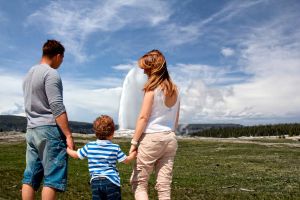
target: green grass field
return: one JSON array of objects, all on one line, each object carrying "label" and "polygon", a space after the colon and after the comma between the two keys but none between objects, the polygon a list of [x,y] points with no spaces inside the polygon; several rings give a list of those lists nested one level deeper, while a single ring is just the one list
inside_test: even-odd
[{"label": "green grass field", "polygon": [[[270,146],[259,144],[243,144],[219,141],[179,139],[179,147],[175,162],[172,189],[172,199],[181,200],[198,199],[266,199],[300,199],[300,150],[299,146],[278,145]],[[22,174],[25,166],[25,142],[22,143],[0,144],[0,199],[20,199],[20,194]],[[75,160],[70,158],[69,162],[68,185],[67,192],[58,195],[58,199],[91,199],[91,195],[88,183],[89,179],[87,167],[87,161]],[[121,177],[122,185],[122,193],[123,199],[128,200],[133,199],[130,187],[129,181],[132,165],[119,164],[118,167]],[[115,142],[120,144],[124,152],[127,152],[129,147],[129,139],[116,139]],[[155,182],[153,176],[149,184],[149,188],[150,199],[157,199],[154,188]],[[275,141],[277,143],[296,143],[293,141],[283,139]],[[84,143],[77,143],[77,147],[81,147]]]}]

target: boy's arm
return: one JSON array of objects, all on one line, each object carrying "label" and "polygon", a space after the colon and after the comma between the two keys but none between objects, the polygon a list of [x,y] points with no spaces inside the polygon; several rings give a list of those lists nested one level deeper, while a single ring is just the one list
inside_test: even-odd
[{"label": "boy's arm", "polygon": [[121,161],[125,164],[129,164],[130,162],[131,161],[135,159],[137,154],[137,151],[134,151],[130,153],[128,157],[127,155],[127,158],[123,161]]},{"label": "boy's arm", "polygon": [[78,151],[73,150],[68,147],[67,150],[68,155],[74,158],[79,158],[77,152]]}]

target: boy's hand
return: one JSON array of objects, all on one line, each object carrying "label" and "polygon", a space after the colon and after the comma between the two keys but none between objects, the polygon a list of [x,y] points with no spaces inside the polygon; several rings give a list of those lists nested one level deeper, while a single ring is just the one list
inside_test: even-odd
[{"label": "boy's hand", "polygon": [[72,157],[74,158],[78,158],[77,152],[76,151],[71,149],[72,148],[67,147],[67,154]]},{"label": "boy's hand", "polygon": [[137,150],[133,150],[135,151],[131,151],[127,157],[127,158],[122,162],[126,164],[130,163],[130,161],[134,160],[136,158],[137,154]]}]

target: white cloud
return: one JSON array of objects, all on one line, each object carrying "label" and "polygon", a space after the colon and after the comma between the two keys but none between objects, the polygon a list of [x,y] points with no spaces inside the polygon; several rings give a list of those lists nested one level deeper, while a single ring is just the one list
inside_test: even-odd
[{"label": "white cloud", "polygon": [[111,67],[114,69],[120,71],[128,71],[133,68],[137,66],[137,62],[135,61],[133,61],[127,64],[121,64]]},{"label": "white cloud", "polygon": [[113,77],[109,76],[111,77],[105,77],[97,79],[95,77],[94,79],[90,78],[82,78],[84,77],[78,78],[72,78],[68,77],[62,79],[63,83],[64,84],[68,85],[64,87],[66,89],[72,88],[73,85],[79,85],[75,87],[77,87],[89,89],[109,88],[119,87],[121,86],[123,81],[121,78]]},{"label": "white cloud", "polygon": [[161,32],[160,34],[164,37],[168,39],[166,40],[168,44],[174,46],[181,45],[194,41],[199,38],[199,37],[202,33],[200,29],[200,28],[199,24],[195,24],[195,23],[187,25],[181,25],[173,23],[169,24],[168,24],[162,27]]},{"label": "white cloud", "polygon": [[226,4],[222,9],[203,20],[202,20],[200,24],[203,26],[204,25],[212,23],[223,23],[230,20],[235,17],[242,13],[244,11],[251,8],[263,3],[267,2],[267,0],[246,1],[243,1],[233,0]]},{"label": "white cloud", "polygon": [[[173,66],[170,66],[170,70],[174,73],[176,80],[177,80],[181,82],[187,82],[187,80],[196,80],[201,79],[205,85],[209,86],[226,85],[237,83],[243,81],[245,81],[245,78],[242,71],[239,71],[228,66],[214,66],[199,64],[187,64],[179,63]],[[239,72],[239,76],[234,75]]]},{"label": "white cloud", "polygon": [[[101,114],[108,114],[114,117],[115,121],[117,122],[119,103],[122,87],[121,89],[122,80],[114,78],[105,78],[100,80],[91,80],[85,79],[75,80],[77,79],[69,80],[63,80],[64,88],[64,103],[67,109],[70,120],[83,121],[87,121],[91,122],[96,117]],[[22,88],[22,82],[24,77],[22,76],[10,74],[0,74],[0,91],[2,98],[0,98],[0,114],[9,114],[25,116],[23,95]]]},{"label": "white cloud", "polygon": [[[166,23],[161,29],[161,34],[166,40],[168,45],[173,46],[182,45],[196,41],[201,37],[210,34],[215,31],[216,27],[214,25],[218,24],[223,23],[232,19],[236,16],[240,14],[245,10],[256,6],[262,3],[266,2],[266,0],[256,0],[258,1],[246,2],[236,1],[232,1],[224,6],[221,10],[207,17],[208,18],[201,19],[197,22],[193,22],[183,25],[176,23]],[[229,48],[225,54],[227,55]],[[228,53],[231,55],[234,55],[229,53],[235,53],[233,52]]]},{"label": "white cloud", "polygon": [[96,2],[92,1],[86,1],[82,2],[74,1],[53,1],[45,7],[38,10],[29,16],[27,22],[35,25],[39,28],[42,27],[47,34],[57,37],[62,39],[67,48],[76,59],[80,62],[86,61],[89,57],[85,52],[85,45],[91,33],[102,33],[116,31],[124,27],[128,28],[128,26],[155,26],[165,21],[169,18],[171,12],[167,3],[158,1],[128,1],[120,1],[100,1]]},{"label": "white cloud", "polygon": [[[238,35],[239,38],[236,44],[240,47],[238,57],[238,62],[240,70],[233,76],[235,68],[223,66],[213,66],[198,64],[179,64],[170,67],[171,75],[181,89],[182,103],[181,118],[182,122],[229,122],[249,124],[295,122],[299,122],[300,118],[300,95],[298,86],[300,85],[300,29],[293,25],[292,21],[295,21],[295,16],[288,15],[288,16],[279,17],[272,21],[249,30],[248,35]],[[288,30],[294,30],[290,33]]]},{"label": "white cloud", "polygon": [[17,75],[6,74],[2,73],[0,76],[0,86],[1,84],[0,91],[1,95],[0,102],[0,114],[7,114],[24,115],[23,103],[22,84],[22,77]]},{"label": "white cloud", "polygon": [[234,55],[235,51],[233,49],[224,47],[224,48],[221,49],[221,54],[226,57],[230,57],[230,56]]},{"label": "white cloud", "polygon": [[216,18],[218,19],[217,21],[221,23],[228,21],[237,16],[243,13],[243,11],[251,9],[251,8],[261,4],[266,3],[269,1],[267,0],[263,0],[245,1],[240,1],[236,0],[230,2],[220,11],[212,16],[212,18]]},{"label": "white cloud", "polygon": [[[51,3],[35,12],[27,19],[27,23],[41,28],[48,34],[62,39],[68,50],[75,56],[78,61],[83,62],[90,58],[87,54],[87,42],[92,34],[100,34],[117,31],[127,28],[156,27],[170,45],[182,45],[192,42],[201,42],[198,38],[213,35],[215,47],[221,45],[221,52],[225,57],[235,55],[237,66],[212,66],[200,63],[177,63],[169,68],[172,76],[180,88],[182,100],[181,122],[221,122],[252,123],[281,122],[288,118],[292,122],[300,119],[300,95],[298,87],[300,83],[300,29],[298,17],[293,15],[277,16],[269,21],[265,18],[262,22],[243,25],[243,31],[237,31],[234,36],[226,30],[227,26],[218,26],[223,23],[227,23],[265,1],[253,1],[249,2],[231,1],[219,11],[197,22],[193,21],[189,24],[181,24],[170,21],[172,10],[166,2],[151,1],[104,1],[97,3],[82,1],[52,1]],[[100,114],[106,113],[117,119],[122,79],[111,76],[100,79],[78,78],[63,78],[65,99],[65,104],[68,110],[70,118],[74,120],[91,121]],[[21,86],[23,77],[13,74],[8,74],[0,69],[0,90],[2,97],[0,101],[0,114],[22,114],[23,99]],[[137,64],[133,62],[112,66],[114,70],[124,72]],[[220,40],[219,34],[211,30],[219,29],[228,38]],[[104,41],[107,43],[98,45],[101,47],[111,41]]]},{"label": "white cloud", "polygon": [[106,114],[112,116],[117,123],[118,115],[119,103],[122,87],[114,88],[88,89],[80,87],[80,85],[75,85],[71,87],[73,88],[68,87],[69,89],[64,91],[65,99],[65,105],[67,109],[68,114],[70,117],[70,119],[74,119],[77,121],[84,121],[91,122],[98,116],[102,114]]},{"label": "white cloud", "polygon": [[200,80],[194,80],[187,84],[182,83],[184,82],[179,82],[178,84],[180,88],[181,94],[181,111],[180,122],[183,123],[198,122],[205,123],[210,122],[208,123],[216,122],[224,120],[224,116],[226,113],[226,106],[224,100],[225,95],[230,94],[228,89],[227,91],[220,88],[212,87],[208,87]]},{"label": "white cloud", "polygon": [[170,71],[172,78],[178,86],[180,90],[181,100],[180,123],[192,123],[190,122],[199,123],[205,123],[220,122],[225,121],[226,109],[226,103],[224,99],[227,96],[232,94],[231,87],[226,88],[222,86],[217,86],[221,83],[226,80],[226,82],[230,82],[230,78],[226,78],[229,69],[225,67],[218,67],[206,65],[196,64],[182,64],[182,63],[170,67]]},{"label": "white cloud", "polygon": [[227,99],[229,108],[234,111],[246,109],[246,107],[251,108],[247,111],[267,117],[289,117],[291,114],[295,116],[300,116],[300,95],[298,85],[300,85],[300,34],[299,36],[300,30],[294,27],[294,34],[286,34],[286,31],[290,29],[293,23],[287,23],[286,18],[279,18],[272,23],[253,30],[253,31],[245,41],[241,45],[244,47],[241,52],[242,56],[241,60],[241,64],[245,66],[246,71],[253,74],[253,78],[249,82],[236,85],[233,88],[234,95]]},{"label": "white cloud", "polygon": [[107,114],[113,117],[116,124],[118,120],[118,114],[120,98],[122,89],[121,85],[122,85],[123,80],[111,77],[101,79],[83,79],[77,80],[73,79],[63,80],[64,86],[64,102],[71,120],[72,119],[79,121],[84,121],[91,122],[98,116],[102,114]]}]

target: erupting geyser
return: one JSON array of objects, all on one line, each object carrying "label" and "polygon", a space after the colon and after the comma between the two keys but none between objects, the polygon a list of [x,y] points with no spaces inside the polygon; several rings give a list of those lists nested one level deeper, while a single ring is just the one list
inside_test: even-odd
[{"label": "erupting geyser", "polygon": [[147,76],[143,73],[143,70],[137,67],[135,67],[129,71],[125,78],[121,95],[119,111],[119,120],[118,118],[119,128],[118,133],[122,135],[124,133],[131,133],[135,130],[136,121],[140,111],[142,103],[142,101],[144,93],[142,89],[147,80]]}]

